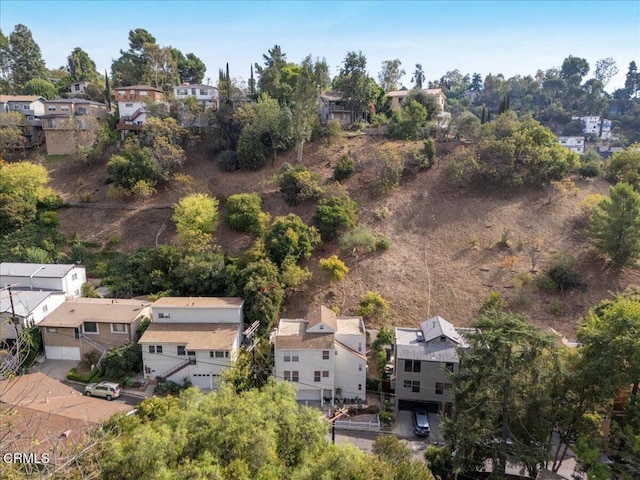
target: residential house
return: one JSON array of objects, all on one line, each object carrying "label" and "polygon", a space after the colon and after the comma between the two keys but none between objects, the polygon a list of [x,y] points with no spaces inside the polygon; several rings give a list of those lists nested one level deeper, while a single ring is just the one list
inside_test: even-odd
[{"label": "residential house", "polygon": [[[217,87],[195,84],[183,84],[174,88],[174,97],[178,100],[185,100],[189,98],[193,98],[202,106],[203,110],[217,110],[219,105],[219,95]],[[195,116],[185,108],[177,110],[180,125],[185,128],[198,127],[203,127],[208,125],[204,114]]]},{"label": "residential house", "polygon": [[581,120],[584,124],[583,133],[584,135],[591,134],[596,134],[599,138],[608,139],[612,138],[612,121],[607,119],[603,119],[599,116],[576,116],[571,118],[574,120]]},{"label": "residential house", "polygon": [[69,298],[76,298],[81,296],[81,287],[86,281],[86,271],[84,267],[74,264],[47,264],[25,263],[0,263],[0,288],[8,285],[23,290],[45,290],[63,292]]},{"label": "residential house", "polygon": [[4,343],[11,344],[17,337],[21,333],[23,328],[28,328],[38,324],[57,308],[65,302],[66,298],[64,292],[12,289],[4,289],[0,291],[0,344]]},{"label": "residential house", "polygon": [[608,159],[614,154],[620,152],[624,150],[624,147],[615,147],[608,145],[598,145],[597,147],[597,151],[600,156],[603,160],[607,160]]},{"label": "residential house", "polygon": [[132,85],[134,86],[120,87],[114,89],[116,100],[118,105],[119,119],[117,126],[117,130],[125,132],[128,131],[140,131],[147,119],[147,109],[149,104],[165,103],[163,91],[153,87],[142,85]]},{"label": "residential house", "polygon": [[152,321],[138,342],[142,347],[144,370],[147,380],[158,377],[182,384],[186,378],[195,386],[206,389],[212,389],[218,386],[222,372],[230,367],[237,354],[242,341],[244,328],[243,299],[232,297],[163,297],[152,304]]},{"label": "residential house", "polygon": [[46,114],[41,116],[42,126],[45,132],[47,152],[48,155],[67,155],[77,153],[80,147],[89,147],[94,143],[100,125],[105,122],[109,114],[106,104],[79,98],[69,98],[45,101]]},{"label": "residential house", "polygon": [[438,315],[422,322],[419,328],[396,328],[394,349],[395,365],[392,385],[395,385],[395,394],[400,410],[420,406],[431,412],[451,413],[453,408],[452,384],[446,372],[459,373],[459,358],[457,348],[467,346],[463,333],[469,329],[457,329],[449,322]]},{"label": "residential house", "polygon": [[[416,90],[407,90],[391,91],[386,94],[391,100],[391,108],[401,108],[409,95]],[[435,97],[439,106],[441,111],[444,111],[445,106],[446,102],[446,97],[441,89],[422,89],[421,91],[427,95],[430,95]]]},{"label": "residential house", "polygon": [[44,140],[44,135],[40,116],[45,113],[45,109],[44,102],[47,100],[43,97],[34,95],[0,95],[0,113],[7,113],[13,111],[21,113],[25,118],[26,122],[22,128],[24,133],[28,140],[28,145],[40,145]]},{"label": "residential house", "polygon": [[343,127],[351,124],[356,116],[355,112],[347,106],[346,102],[340,93],[328,92],[320,95],[320,110],[319,112],[321,125],[325,125],[332,120],[337,120]]},{"label": "residential house", "polygon": [[367,368],[366,347],[366,334],[362,317],[338,317],[331,309],[321,306],[313,309],[305,319],[281,319],[271,338],[274,348],[274,376],[279,380],[292,382],[297,388],[297,399],[302,400],[334,403],[335,399],[366,399],[366,372]]},{"label": "residential house", "polygon": [[69,90],[69,95],[73,96],[77,95],[81,95],[85,94],[86,89],[90,83],[91,82],[85,81],[80,81],[71,84]]},{"label": "residential house", "polygon": [[59,307],[39,324],[42,335],[46,359],[79,360],[87,353],[94,351],[101,355],[110,349],[136,340],[136,329],[143,319],[150,318],[150,309],[148,303],[137,300],[89,298],[70,299]]},{"label": "residential house", "polygon": [[558,139],[561,145],[567,148],[571,151],[581,155],[584,154],[585,141],[583,136],[559,136]]}]

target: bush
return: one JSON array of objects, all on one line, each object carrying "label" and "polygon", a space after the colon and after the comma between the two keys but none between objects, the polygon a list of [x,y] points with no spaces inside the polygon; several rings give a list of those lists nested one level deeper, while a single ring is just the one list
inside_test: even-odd
[{"label": "bush", "polygon": [[227,201],[226,208],[226,220],[231,227],[241,231],[249,233],[257,237],[262,235],[269,220],[269,215],[262,211],[262,201],[259,195],[255,193],[245,193],[230,196]]},{"label": "bush", "polygon": [[592,162],[587,162],[582,164],[578,170],[579,175],[584,178],[597,178],[602,176],[602,162],[590,161]]},{"label": "bush", "polygon": [[549,276],[545,274],[541,274],[536,277],[536,285],[539,290],[547,292],[551,292],[556,291],[558,287],[554,280],[549,277]]},{"label": "bush", "polygon": [[216,162],[219,167],[224,171],[231,172],[236,171],[239,167],[238,160],[237,156],[235,152],[230,150],[223,150],[216,158]]},{"label": "bush", "polygon": [[130,373],[139,373],[142,369],[142,353],[139,345],[130,342],[122,346],[114,348],[108,351],[105,357],[102,365],[105,371],[105,376],[110,379],[118,379]]},{"label": "bush", "polygon": [[389,121],[386,115],[382,113],[376,113],[378,114],[374,114],[371,118],[371,122],[370,122],[372,127],[380,127],[386,125]]},{"label": "bush", "polygon": [[369,162],[373,176],[373,186],[377,193],[382,195],[386,194],[399,185],[405,167],[403,160],[397,151],[390,146],[385,146],[376,148]]},{"label": "bush", "polygon": [[341,135],[342,129],[341,123],[337,120],[330,120],[327,124],[325,131],[325,135],[329,144],[333,143]]},{"label": "bush", "polygon": [[335,239],[339,233],[355,227],[357,218],[357,204],[351,200],[349,196],[347,194],[340,196],[334,196],[320,201],[313,218],[324,241]]},{"label": "bush", "polygon": [[430,138],[425,141],[424,146],[424,153],[426,157],[426,162],[420,168],[430,168],[435,162],[435,153],[436,155],[435,145],[432,139]]},{"label": "bush", "polygon": [[264,166],[269,155],[269,150],[262,142],[259,137],[251,133],[245,131],[239,137],[237,151],[238,168],[249,170],[258,170]]},{"label": "bush", "polygon": [[164,396],[169,395],[175,396],[179,394],[183,390],[189,387],[181,385],[171,380],[167,380],[158,383],[154,388],[154,395]]},{"label": "bush", "polygon": [[332,255],[331,257],[327,258],[323,258],[319,260],[319,266],[323,273],[328,277],[330,281],[339,281],[343,279],[349,271],[349,268],[345,265],[343,261],[339,259],[336,255]]},{"label": "bush", "polygon": [[568,265],[564,265],[560,264],[553,267],[547,273],[548,277],[555,283],[557,289],[561,291],[573,288],[580,288],[584,289],[586,287],[586,283],[582,279],[580,275],[574,271],[572,267]]},{"label": "bush", "polygon": [[352,159],[346,155],[343,155],[339,160],[335,168],[334,167],[333,179],[339,182],[343,181],[349,178],[353,175],[354,171],[354,163]]},{"label": "bush", "polygon": [[286,162],[283,166],[283,172],[278,179],[278,183],[280,190],[283,194],[286,202],[292,205],[303,202],[310,199],[316,198],[321,194],[322,190],[319,184],[319,177],[311,172],[305,167],[301,165],[293,167]]},{"label": "bush", "polygon": [[493,291],[485,301],[482,306],[481,309],[482,312],[499,311],[503,309],[504,301],[499,293],[500,292]]},{"label": "bush", "polygon": [[367,291],[359,305],[358,314],[364,317],[386,318],[388,316],[389,310],[388,302],[377,292]]},{"label": "bush", "polygon": [[285,217],[277,217],[274,221],[271,227],[265,236],[264,246],[268,256],[277,266],[282,266],[287,258],[293,258],[295,262],[301,259],[309,258],[313,249],[320,244],[320,236],[316,228],[305,224],[296,214],[290,214]]},{"label": "bush", "polygon": [[390,241],[387,237],[380,235],[376,235],[368,226],[359,226],[343,234],[340,238],[339,245],[343,251],[356,255],[368,254],[375,252],[378,248],[385,249],[390,246]]}]

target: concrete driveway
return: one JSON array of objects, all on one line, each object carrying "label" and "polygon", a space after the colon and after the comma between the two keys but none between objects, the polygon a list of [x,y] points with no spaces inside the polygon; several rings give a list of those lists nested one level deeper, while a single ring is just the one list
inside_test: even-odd
[{"label": "concrete driveway", "polygon": [[63,381],[66,380],[66,376],[70,369],[78,366],[79,361],[71,360],[55,360],[45,359],[44,361],[34,366],[30,370],[31,373],[40,372],[52,378]]},{"label": "concrete driveway", "polygon": [[[397,412],[396,423],[391,432],[401,438],[414,441],[420,438],[415,435],[413,431],[413,423],[412,412],[408,410],[400,410]],[[440,427],[441,416],[433,413],[428,413],[431,434],[425,439],[428,443],[437,444],[444,443],[444,439]]]}]

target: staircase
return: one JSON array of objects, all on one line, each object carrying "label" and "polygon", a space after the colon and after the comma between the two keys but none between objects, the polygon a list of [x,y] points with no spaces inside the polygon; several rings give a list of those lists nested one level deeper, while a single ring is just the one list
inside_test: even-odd
[{"label": "staircase", "polygon": [[86,335],[82,335],[82,340],[89,344],[89,345],[102,354],[96,364],[96,368],[99,368],[108,350],[106,347],[95,341]]},{"label": "staircase", "polygon": [[167,378],[182,370],[191,364],[195,364],[194,360],[189,359],[177,365],[159,377],[162,381],[166,381]]}]

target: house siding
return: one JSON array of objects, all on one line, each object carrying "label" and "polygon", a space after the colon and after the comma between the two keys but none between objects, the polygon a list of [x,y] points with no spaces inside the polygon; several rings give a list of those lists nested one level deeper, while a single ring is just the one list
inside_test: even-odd
[{"label": "house siding", "polygon": [[[74,298],[81,296],[81,287],[86,281],[86,271],[84,267],[74,267],[63,277],[47,277],[35,276],[30,279],[28,276],[4,275],[0,278],[1,284],[12,284],[19,283],[21,287],[26,288],[61,291]],[[76,280],[72,280],[73,274],[77,274]]]}]

